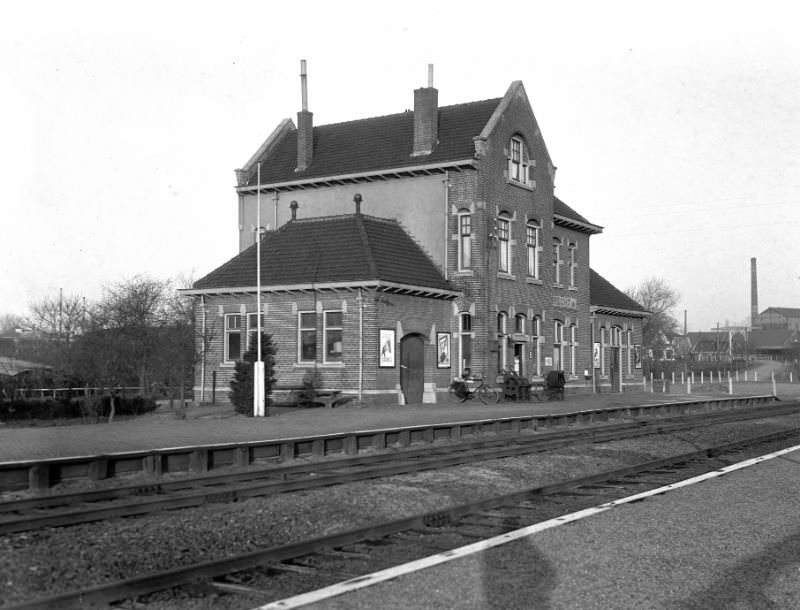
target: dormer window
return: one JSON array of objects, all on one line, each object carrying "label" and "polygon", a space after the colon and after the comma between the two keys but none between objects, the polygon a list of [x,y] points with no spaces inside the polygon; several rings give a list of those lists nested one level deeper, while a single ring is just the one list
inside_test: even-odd
[{"label": "dormer window", "polygon": [[529,184],[528,167],[528,156],[524,141],[520,137],[514,137],[510,140],[509,163],[508,175],[510,180],[518,183],[525,184]]}]

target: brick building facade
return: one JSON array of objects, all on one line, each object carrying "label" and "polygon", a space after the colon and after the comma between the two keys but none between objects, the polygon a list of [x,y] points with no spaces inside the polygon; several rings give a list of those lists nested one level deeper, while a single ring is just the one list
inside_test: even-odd
[{"label": "brick building facade", "polygon": [[[311,373],[323,387],[394,402],[433,402],[465,368],[490,380],[508,367],[529,378],[543,377],[550,369],[564,370],[568,380],[583,382],[585,370],[593,368],[593,347],[605,331],[593,328],[589,237],[603,231],[554,195],[555,170],[522,83],[517,80],[501,98],[438,108],[438,92],[431,84],[414,92],[414,111],[317,127],[304,103],[296,124],[284,119],[243,168],[237,170],[240,254],[184,292],[196,298],[201,354],[196,390],[207,397],[212,376],[220,389],[226,390],[237,354],[246,344],[249,321],[255,320],[255,226],[259,217],[273,229],[262,237],[262,293],[265,329],[276,338],[278,387],[293,388]],[[619,325],[610,323],[608,345],[620,337],[641,343],[642,308],[608,307],[597,315],[619,317]],[[327,339],[332,328],[342,347],[335,355]],[[633,343],[625,343],[623,361],[634,352]],[[630,378],[636,376],[633,367],[622,368]],[[393,359],[383,356],[387,342]]]}]

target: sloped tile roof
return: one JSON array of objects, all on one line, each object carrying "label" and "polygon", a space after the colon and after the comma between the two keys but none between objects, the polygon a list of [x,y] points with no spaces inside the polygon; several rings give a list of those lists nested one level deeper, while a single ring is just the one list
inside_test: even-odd
[{"label": "sloped tile roof", "polygon": [[781,349],[794,346],[800,339],[797,331],[788,329],[753,329],[748,336],[748,344],[755,349]]},{"label": "sloped tile roof", "polygon": [[788,318],[800,318],[800,309],[796,308],[774,307],[769,307],[760,314],[758,315],[763,315],[769,313],[776,313],[784,316]]},{"label": "sloped tile roof", "polygon": [[[475,153],[473,138],[479,135],[497,107],[502,98],[439,107],[438,142],[431,154],[412,157],[414,115],[412,111],[333,124],[315,126],[313,130],[313,160],[307,171],[297,172],[297,130],[291,130],[262,161],[261,176],[262,185],[307,179],[448,162],[473,158]],[[253,163],[245,185],[257,184],[257,164]]]},{"label": "sloped tile roof", "polygon": [[645,309],[636,301],[618,289],[594,270],[590,268],[590,306],[595,307],[615,309],[636,312],[647,313]]},{"label": "sloped tile roof", "polygon": [[591,225],[592,223],[557,197],[554,196],[553,203],[553,213],[559,215]]},{"label": "sloped tile roof", "polygon": [[[452,287],[443,277],[430,258],[396,221],[359,214],[293,220],[264,237],[261,244],[261,283],[264,287],[356,282],[381,281],[438,290],[453,291]],[[256,285],[256,258],[257,248],[255,244],[195,283],[193,289],[200,290],[252,287]]]}]

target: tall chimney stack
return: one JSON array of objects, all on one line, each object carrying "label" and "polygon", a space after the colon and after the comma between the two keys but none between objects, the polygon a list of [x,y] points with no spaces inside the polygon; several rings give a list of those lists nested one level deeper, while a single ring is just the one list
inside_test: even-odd
[{"label": "tall chimney stack", "polygon": [[297,117],[298,131],[297,154],[297,166],[296,171],[305,171],[311,164],[313,156],[313,113],[308,112],[306,72],[306,61],[301,59],[301,84],[302,108]]},{"label": "tall chimney stack", "polygon": [[756,259],[754,256],[751,260],[751,327],[755,326],[756,321],[758,314],[758,300]]},{"label": "tall chimney stack", "polygon": [[438,140],[438,90],[433,87],[433,64],[428,64],[428,87],[414,90],[414,135],[412,156],[426,155],[431,153]]}]

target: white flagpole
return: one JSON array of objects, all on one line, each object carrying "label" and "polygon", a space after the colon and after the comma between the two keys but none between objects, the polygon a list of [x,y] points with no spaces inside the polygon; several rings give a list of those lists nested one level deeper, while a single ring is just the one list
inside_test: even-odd
[{"label": "white flagpole", "polygon": [[258,183],[257,198],[256,242],[257,264],[257,310],[256,314],[257,326],[257,360],[254,364],[253,388],[254,406],[254,416],[265,416],[264,379],[264,364],[262,360],[261,323],[261,216],[261,163],[259,162],[257,168],[258,173],[257,178]]}]

